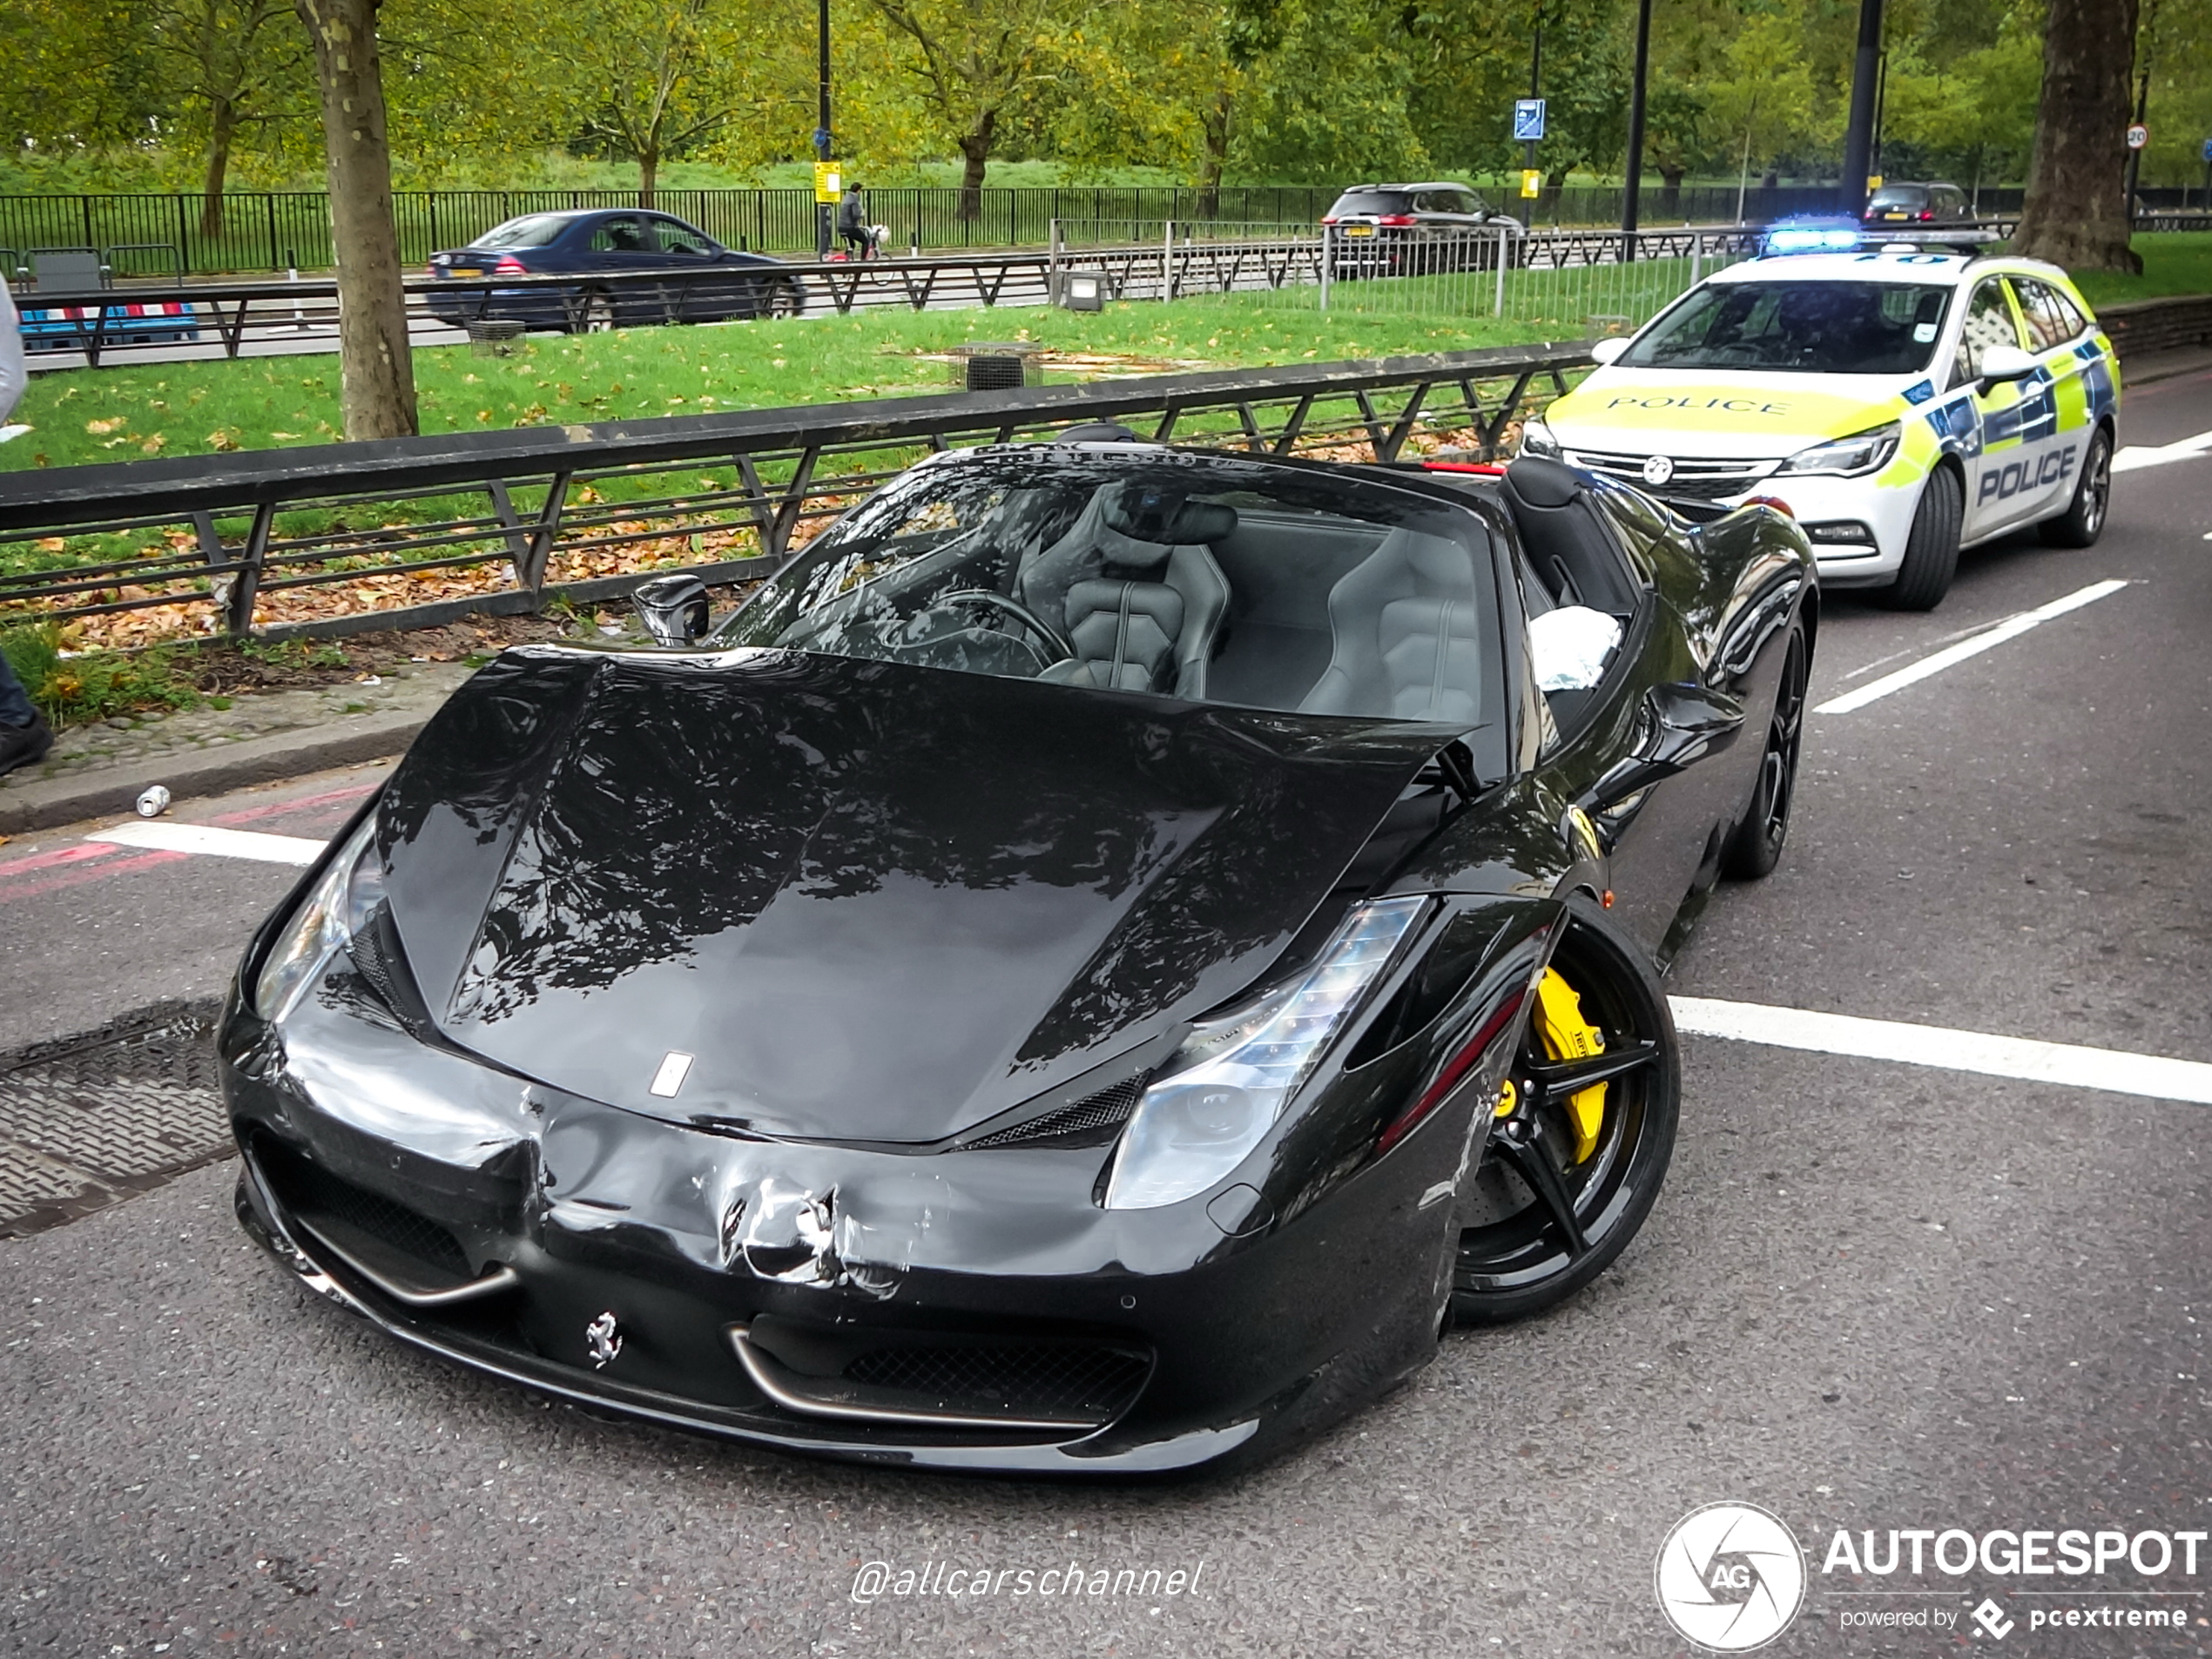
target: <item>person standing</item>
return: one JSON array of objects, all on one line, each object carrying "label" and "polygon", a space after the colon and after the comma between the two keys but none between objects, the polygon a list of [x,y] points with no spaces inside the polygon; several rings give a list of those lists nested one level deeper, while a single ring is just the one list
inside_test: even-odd
[{"label": "person standing", "polygon": [[[52,745],[52,732],[34,705],[4,653],[0,653],[0,775],[43,759]],[[25,361],[18,315],[4,280],[0,278],[0,427],[5,427],[26,383]]]}]

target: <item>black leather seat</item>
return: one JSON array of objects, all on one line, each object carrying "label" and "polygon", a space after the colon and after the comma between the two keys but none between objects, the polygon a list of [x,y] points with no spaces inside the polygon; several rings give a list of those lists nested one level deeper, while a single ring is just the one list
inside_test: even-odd
[{"label": "black leather seat", "polygon": [[1481,724],[1486,718],[1483,689],[1490,674],[1485,664],[1473,555],[1461,543],[1402,529],[1393,530],[1369,556],[1336,583],[1327,599],[1333,647],[1330,664],[1300,705],[1301,711]]},{"label": "black leather seat", "polygon": [[1559,604],[1584,605],[1624,619],[1633,614],[1636,601],[1616,550],[1588,498],[1583,481],[1567,467],[1546,457],[1522,457],[1507,466],[1501,491],[1532,567]]},{"label": "black leather seat", "polygon": [[1207,668],[1228,609],[1229,587],[1206,544],[1224,539],[1236,529],[1237,513],[1227,506],[1188,502],[1148,486],[1128,482],[1103,487],[1060,541],[1040,555],[1016,581],[1022,602],[1048,619],[1060,622],[1076,656],[1045,670],[1040,678],[1062,683],[1167,693],[1194,699],[1205,697]]}]

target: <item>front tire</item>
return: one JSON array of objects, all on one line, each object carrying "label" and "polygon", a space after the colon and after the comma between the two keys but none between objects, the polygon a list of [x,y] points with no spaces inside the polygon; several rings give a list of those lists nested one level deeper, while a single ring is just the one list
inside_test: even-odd
[{"label": "front tire", "polygon": [[2076,549],[2090,548],[2100,539],[2108,510],[2114,446],[2110,428],[2101,427],[2094,433],[2070,505],[2064,514],[2037,524],[2040,538],[2048,545]]},{"label": "front tire", "polygon": [[772,320],[800,317],[804,310],[804,294],[795,283],[778,283],[770,292],[767,307],[767,314]]},{"label": "front tire", "polygon": [[1956,572],[1963,524],[1964,491],[1959,475],[1947,466],[1939,466],[1928,476],[1909,534],[1905,555],[1893,585],[1883,592],[1885,602],[1893,609],[1925,611],[1937,607],[1946,594]]},{"label": "front tire", "polygon": [[1800,753],[1810,655],[1804,624],[1800,619],[1791,630],[1760,768],[1746,816],[1730,840],[1723,856],[1723,873],[1738,880],[1763,879],[1777,867],[1789,829]]},{"label": "front tire", "polygon": [[[1489,1143],[1460,1198],[1461,1227],[1453,1279],[1452,1312],[1460,1324],[1491,1324],[1524,1317],[1560,1304],[1603,1271],[1636,1234],[1650,1212],[1670,1161],[1681,1100],[1679,1046],[1668,1005],[1648,960],[1590,901],[1579,896],[1570,901],[1551,966],[1580,998],[1581,1015],[1599,1034],[1602,1048],[1591,1058],[1561,1061],[1544,1043],[1533,1006],[1512,1071],[1513,1109],[1488,1123]],[[1570,1100],[1602,1083],[1605,1090],[1595,1139],[1580,1157]]]}]

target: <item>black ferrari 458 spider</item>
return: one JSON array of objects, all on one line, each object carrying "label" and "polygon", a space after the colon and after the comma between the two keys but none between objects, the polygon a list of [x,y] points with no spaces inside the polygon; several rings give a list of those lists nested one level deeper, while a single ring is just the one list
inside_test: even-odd
[{"label": "black ferrari 458 spider", "polygon": [[1817,595],[1808,543],[1784,516],[1755,506],[1694,528],[1636,493],[1541,459],[1456,470],[1305,463],[1123,443],[1064,442],[940,455],[854,507],[711,630],[696,582],[664,577],[640,604],[667,650],[514,649],[470,679],[250,946],[219,1037],[246,1226],[310,1285],[418,1347],[577,1402],[790,1449],[945,1468],[1082,1474],[1162,1471],[1263,1454],[1369,1398],[1430,1359],[1447,1328],[1542,1309],[1599,1274],[1650,1212],[1676,1132],[1677,1043],[1654,971],[1716,877],[1769,871],[1787,831]]}]

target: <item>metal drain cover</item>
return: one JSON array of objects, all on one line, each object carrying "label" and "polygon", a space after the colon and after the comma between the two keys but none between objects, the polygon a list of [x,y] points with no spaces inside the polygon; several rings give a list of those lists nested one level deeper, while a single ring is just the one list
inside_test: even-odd
[{"label": "metal drain cover", "polygon": [[212,1035],[218,1009],[212,1004],[171,1001],[127,1015],[83,1035],[0,1054],[0,1237],[20,1236],[66,1222],[230,1152],[232,1137],[217,1084]]}]

